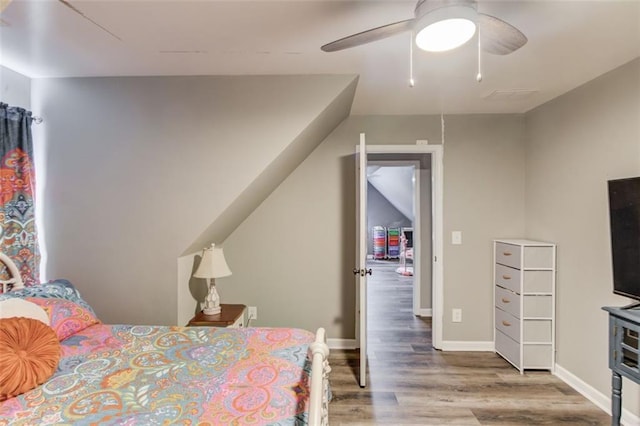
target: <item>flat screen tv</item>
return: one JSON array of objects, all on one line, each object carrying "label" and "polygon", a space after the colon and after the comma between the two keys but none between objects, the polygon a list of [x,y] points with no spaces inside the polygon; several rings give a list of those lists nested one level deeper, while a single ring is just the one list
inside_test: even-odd
[{"label": "flat screen tv", "polygon": [[635,299],[640,301],[640,177],[612,180],[608,181],[611,241],[613,270],[613,285],[614,293]]}]

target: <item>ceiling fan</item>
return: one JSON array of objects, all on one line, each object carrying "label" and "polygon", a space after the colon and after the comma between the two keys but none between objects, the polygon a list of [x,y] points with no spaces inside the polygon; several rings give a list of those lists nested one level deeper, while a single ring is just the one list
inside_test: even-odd
[{"label": "ceiling fan", "polygon": [[505,21],[493,16],[477,12],[477,0],[419,0],[414,11],[414,18],[389,24],[345,37],[322,46],[321,50],[328,52],[333,52],[357,46],[389,37],[403,32],[412,31],[415,35],[415,41],[418,47],[426,51],[437,52],[451,50],[464,44],[474,36],[477,29],[479,33],[481,49],[491,54],[505,55],[513,52],[527,43],[527,37],[519,30]]}]

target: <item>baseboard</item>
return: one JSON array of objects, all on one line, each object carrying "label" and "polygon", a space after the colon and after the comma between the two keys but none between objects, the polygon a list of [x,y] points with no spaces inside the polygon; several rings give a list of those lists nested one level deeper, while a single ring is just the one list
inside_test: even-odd
[{"label": "baseboard", "polygon": [[446,351],[471,351],[494,352],[494,341],[443,341],[442,344],[441,350]]},{"label": "baseboard", "polygon": [[421,317],[432,317],[432,309],[430,308],[419,308],[418,311],[417,315]]},{"label": "baseboard", "polygon": [[356,349],[356,339],[330,338],[327,339],[327,344],[330,349],[348,349],[346,350]]},{"label": "baseboard", "polygon": [[[605,412],[611,416],[611,400],[610,396],[604,394],[582,380],[566,369],[556,363],[554,374],[555,375],[574,389],[588,399]],[[623,408],[622,410],[621,423],[626,426],[640,426],[640,417],[639,417],[628,410]]]}]

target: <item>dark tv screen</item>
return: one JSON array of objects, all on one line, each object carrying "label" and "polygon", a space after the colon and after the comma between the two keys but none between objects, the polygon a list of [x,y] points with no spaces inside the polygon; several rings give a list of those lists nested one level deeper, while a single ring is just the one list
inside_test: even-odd
[{"label": "dark tv screen", "polygon": [[609,198],[611,242],[612,252],[614,293],[640,300],[640,177],[626,179],[610,180],[608,184]]}]

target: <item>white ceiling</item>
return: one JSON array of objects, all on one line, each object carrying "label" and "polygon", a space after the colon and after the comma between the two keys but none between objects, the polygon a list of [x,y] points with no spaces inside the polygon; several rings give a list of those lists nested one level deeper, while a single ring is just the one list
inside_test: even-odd
[{"label": "white ceiling", "polygon": [[[0,15],[0,64],[31,77],[162,75],[329,74],[358,74],[360,78],[352,114],[427,114],[524,112],[640,56],[640,0],[614,1],[480,1],[479,10],[505,20],[520,29],[530,40],[523,48],[508,56],[483,55],[483,83],[475,82],[477,56],[473,42],[455,51],[437,54],[415,51],[415,88],[408,88],[409,34],[404,34],[341,52],[323,53],[320,45],[359,31],[413,17],[414,1],[317,1],[295,0],[286,1],[140,0],[121,1],[68,0],[86,19],[58,0],[12,0]],[[534,90],[522,99],[487,99],[495,90]]]}]

